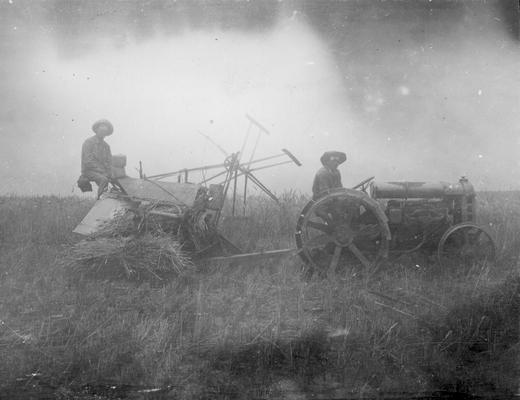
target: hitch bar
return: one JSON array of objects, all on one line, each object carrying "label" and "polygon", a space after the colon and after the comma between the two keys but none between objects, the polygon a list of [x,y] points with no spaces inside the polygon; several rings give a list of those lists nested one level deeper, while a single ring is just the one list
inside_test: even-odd
[{"label": "hitch bar", "polygon": [[225,256],[211,257],[205,260],[210,261],[220,262],[223,261],[242,261],[257,260],[269,258],[274,257],[289,256],[293,256],[297,254],[302,250],[299,249],[283,249],[279,250],[272,250],[253,253],[235,254],[237,255]]}]

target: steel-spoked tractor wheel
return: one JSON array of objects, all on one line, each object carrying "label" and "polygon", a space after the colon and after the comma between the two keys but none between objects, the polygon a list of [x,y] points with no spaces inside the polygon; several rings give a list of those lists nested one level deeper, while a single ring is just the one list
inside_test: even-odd
[{"label": "steel-spoked tractor wheel", "polygon": [[444,233],[439,242],[437,254],[439,264],[443,267],[455,268],[460,267],[482,267],[494,263],[496,256],[496,245],[490,233],[483,228],[472,223],[461,223],[451,227]]},{"label": "steel-spoked tractor wheel", "polygon": [[377,202],[361,191],[349,189],[337,189],[329,192],[319,199],[309,201],[302,211],[298,220],[295,237],[300,256],[306,264],[309,272],[315,272],[332,277],[335,273],[348,276],[362,270],[373,273],[381,260],[387,256],[390,233],[386,216]]}]

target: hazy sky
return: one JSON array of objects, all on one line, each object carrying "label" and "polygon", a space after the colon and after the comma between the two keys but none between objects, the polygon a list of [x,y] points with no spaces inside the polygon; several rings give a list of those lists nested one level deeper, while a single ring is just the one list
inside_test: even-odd
[{"label": "hazy sky", "polygon": [[41,1],[0,0],[0,88],[2,92],[0,115],[0,193],[79,194],[74,184],[79,174],[81,143],[92,134],[90,127],[98,118],[109,118],[116,129],[108,140],[113,152],[128,155],[127,173],[134,175],[140,159],[148,175],[223,161],[220,151],[196,132],[201,131],[230,152],[239,150],[248,127],[247,112],[268,128],[272,134],[261,139],[257,155],[266,156],[288,147],[305,166],[285,166],[257,174],[266,184],[279,192],[286,188],[308,192],[322,152],[333,149],[346,151],[349,160],[341,167],[346,187],[374,174],[378,180],[455,180],[466,174],[478,189],[520,189],[520,59],[518,35],[518,14],[515,1],[341,1],[183,2]]}]

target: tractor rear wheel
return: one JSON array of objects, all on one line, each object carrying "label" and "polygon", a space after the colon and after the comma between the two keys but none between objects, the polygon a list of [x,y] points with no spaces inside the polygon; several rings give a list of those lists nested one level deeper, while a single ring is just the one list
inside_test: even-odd
[{"label": "tractor rear wheel", "polygon": [[390,233],[386,216],[377,202],[361,191],[349,189],[337,189],[327,192],[323,197],[315,201],[311,199],[303,209],[297,222],[295,237],[300,256],[306,264],[307,273],[311,275],[316,272],[323,276],[327,275],[331,277],[338,274],[348,277],[362,271],[373,273],[381,260],[387,256]]}]

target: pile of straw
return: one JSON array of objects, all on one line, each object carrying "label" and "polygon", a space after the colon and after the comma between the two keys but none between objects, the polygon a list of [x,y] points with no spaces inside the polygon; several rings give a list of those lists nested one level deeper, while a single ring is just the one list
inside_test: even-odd
[{"label": "pile of straw", "polygon": [[99,227],[97,229],[95,233],[91,234],[91,239],[96,238],[118,238],[130,236],[136,233],[140,224],[141,217],[140,216],[141,213],[139,209],[133,210],[123,210],[115,214],[110,220],[106,221]]},{"label": "pile of straw", "polygon": [[179,276],[190,276],[194,271],[194,267],[191,261],[183,252],[180,245],[171,235],[157,232],[153,234],[149,233],[140,236],[120,237],[98,237],[88,240],[84,240],[76,244],[71,250],[70,259],[75,270],[94,277],[124,279],[135,281],[143,281],[166,282]]}]

